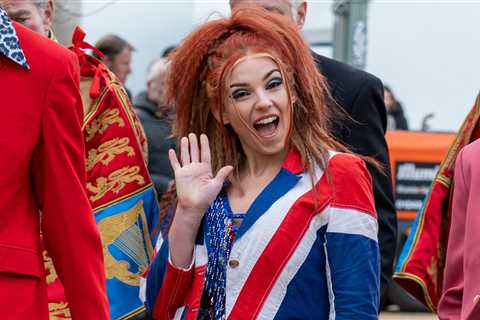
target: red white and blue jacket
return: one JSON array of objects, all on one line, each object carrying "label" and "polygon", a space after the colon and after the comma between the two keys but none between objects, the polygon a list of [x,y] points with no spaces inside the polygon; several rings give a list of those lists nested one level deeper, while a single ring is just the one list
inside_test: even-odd
[{"label": "red white and blue jacket", "polygon": [[[298,152],[290,152],[280,172],[260,194],[248,210],[233,243],[227,272],[226,293],[226,319],[309,319],[366,320],[378,318],[379,295],[379,252],[377,240],[377,220],[370,176],[363,161],[355,156],[332,152],[328,164],[330,178],[317,168],[313,189],[311,176],[303,169]],[[203,238],[200,234],[195,248],[192,266],[187,270],[176,268],[169,259],[168,239],[158,237],[157,254],[151,266],[143,288],[146,306],[155,319],[197,319],[207,264],[207,251]]]}]

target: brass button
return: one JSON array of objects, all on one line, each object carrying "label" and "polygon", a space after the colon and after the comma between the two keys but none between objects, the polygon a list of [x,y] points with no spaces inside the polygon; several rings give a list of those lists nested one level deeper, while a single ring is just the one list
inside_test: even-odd
[{"label": "brass button", "polygon": [[230,260],[229,262],[229,266],[232,268],[237,268],[239,265],[239,261],[237,260]]},{"label": "brass button", "polygon": [[473,303],[476,304],[480,302],[480,295],[476,295],[473,300]]}]

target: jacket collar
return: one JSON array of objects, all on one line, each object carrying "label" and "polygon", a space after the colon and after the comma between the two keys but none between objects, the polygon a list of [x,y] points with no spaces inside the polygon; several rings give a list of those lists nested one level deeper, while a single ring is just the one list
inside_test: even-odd
[{"label": "jacket collar", "polygon": [[297,175],[305,171],[305,165],[303,161],[299,152],[294,148],[292,148],[288,153],[285,159],[282,167],[288,171],[296,175]]},{"label": "jacket collar", "polygon": [[12,22],[6,12],[0,6],[0,54],[11,60],[26,69],[30,69],[23,51],[20,45],[18,37]]}]

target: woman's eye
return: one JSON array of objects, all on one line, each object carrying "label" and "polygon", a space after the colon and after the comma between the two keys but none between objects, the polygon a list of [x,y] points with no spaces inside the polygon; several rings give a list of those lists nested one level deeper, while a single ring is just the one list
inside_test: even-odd
[{"label": "woman's eye", "polygon": [[14,19],[17,23],[22,24],[23,24],[29,19],[26,17],[18,17]]},{"label": "woman's eye", "polygon": [[243,90],[243,89],[241,90],[235,90],[231,95],[234,100],[240,99],[249,95],[249,92],[247,90]]},{"label": "woman's eye", "polygon": [[275,78],[271,80],[267,83],[267,89],[272,89],[277,87],[281,85],[282,85],[283,81],[281,78]]}]

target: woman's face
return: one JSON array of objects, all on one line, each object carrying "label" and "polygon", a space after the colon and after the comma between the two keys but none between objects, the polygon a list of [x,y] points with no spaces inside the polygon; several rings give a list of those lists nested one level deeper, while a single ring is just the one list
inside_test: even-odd
[{"label": "woman's face", "polygon": [[236,62],[229,76],[226,80],[226,88],[228,97],[223,115],[225,124],[230,124],[238,136],[247,155],[276,155],[285,151],[285,147],[291,124],[291,108],[283,76],[277,63],[269,56],[265,54],[248,55]]}]

